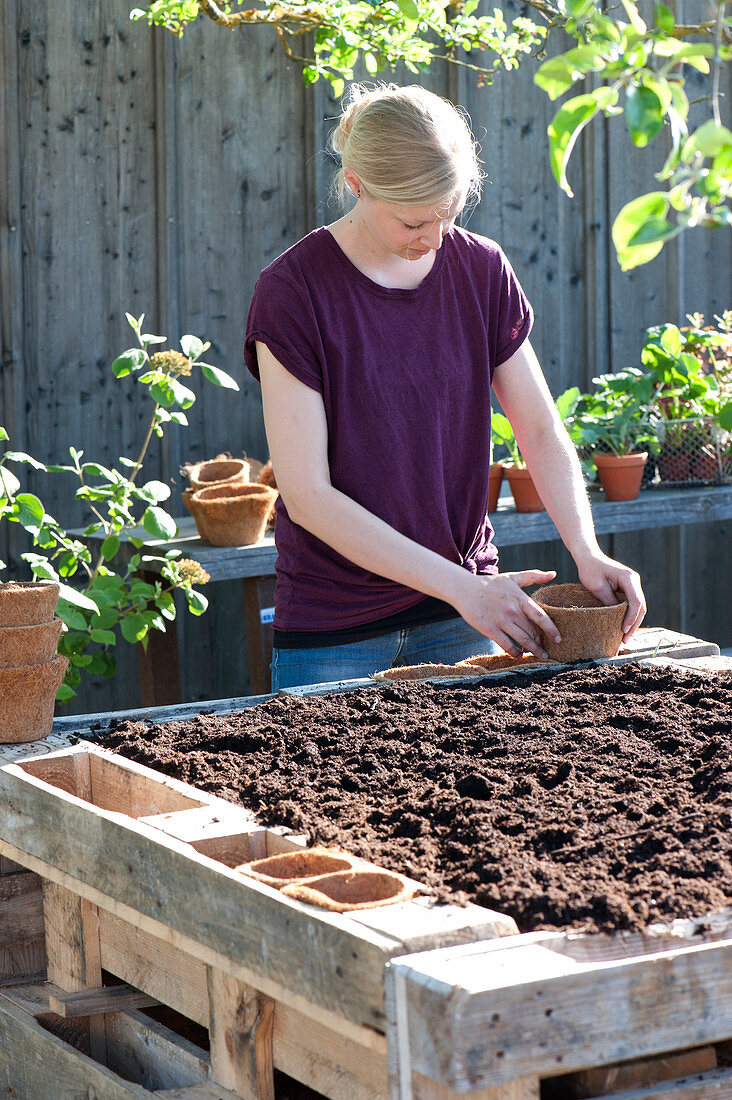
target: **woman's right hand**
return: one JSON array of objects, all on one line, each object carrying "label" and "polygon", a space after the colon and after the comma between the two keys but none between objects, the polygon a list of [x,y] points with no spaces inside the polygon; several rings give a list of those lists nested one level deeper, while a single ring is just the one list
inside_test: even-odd
[{"label": "woman's right hand", "polygon": [[540,630],[545,632],[557,642],[561,640],[558,630],[544,610],[523,591],[524,587],[548,582],[556,577],[555,571],[532,570],[528,570],[477,576],[467,573],[458,598],[452,602],[463,618],[472,626],[486,636],[490,637],[510,655],[519,657],[525,649],[543,661],[548,656],[540,642]]}]

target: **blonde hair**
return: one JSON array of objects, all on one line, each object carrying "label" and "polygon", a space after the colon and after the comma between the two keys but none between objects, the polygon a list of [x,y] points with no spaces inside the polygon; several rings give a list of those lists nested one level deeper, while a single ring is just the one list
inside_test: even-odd
[{"label": "blonde hair", "polygon": [[380,85],[370,89],[357,84],[350,87],[347,103],[330,140],[334,151],[341,156],[341,166],[335,178],[335,189],[342,201],[347,190],[344,173],[347,168],[356,173],[366,190],[375,198],[404,206],[417,206],[448,199],[461,190],[466,201],[479,199],[482,177],[475,141],[465,115],[450,102],[419,86]]}]

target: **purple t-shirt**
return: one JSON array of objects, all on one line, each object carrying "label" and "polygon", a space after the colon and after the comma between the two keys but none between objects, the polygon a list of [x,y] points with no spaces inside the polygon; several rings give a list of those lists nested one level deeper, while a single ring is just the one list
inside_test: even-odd
[{"label": "purple t-shirt", "polygon": [[[329,434],[328,457],[332,484],[401,533],[476,574],[497,572],[497,558],[487,511],[490,452],[490,396],[493,371],[519,348],[531,330],[533,312],[503,252],[494,242],[456,227],[446,236],[427,277],[415,289],[389,289],[376,284],[353,265],[325,227],[311,233],[265,268],[257,282],[247,321],[244,358],[251,373],[258,378],[255,340],[262,341],[288,372],[323,396]],[[324,631],[359,626],[401,612],[422,599],[422,594],[358,567],[291,520],[280,497],[277,505],[275,627],[281,630]]]}]

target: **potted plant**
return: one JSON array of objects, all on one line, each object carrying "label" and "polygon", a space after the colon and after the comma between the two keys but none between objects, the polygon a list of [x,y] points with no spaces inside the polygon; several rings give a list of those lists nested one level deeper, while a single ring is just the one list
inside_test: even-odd
[{"label": "potted plant", "polygon": [[531,512],[544,511],[545,507],[534,485],[531,475],[521,454],[511,424],[505,415],[493,412],[491,419],[491,437],[494,446],[502,446],[506,448],[510,461],[501,463],[503,472],[507,479],[514,499],[517,512]]},{"label": "potted plant", "polygon": [[638,368],[629,368],[619,372],[602,375],[592,379],[596,388],[593,392],[582,395],[568,425],[571,439],[585,455],[584,463],[594,465],[608,500],[632,500],[638,496],[650,446],[654,445],[650,409],[654,386],[652,379]]},{"label": "potted plant", "polygon": [[717,319],[718,327],[705,326],[702,315],[690,315],[691,325],[685,329],[669,323],[649,328],[641,355],[642,363],[654,384],[653,415],[659,443],[658,464],[661,481],[676,482],[721,481],[725,475],[722,454],[732,428],[732,311]]},{"label": "potted plant", "polygon": [[489,469],[489,488],[487,512],[490,514],[496,512],[504,473],[504,468],[502,463],[493,461],[493,439],[491,439],[491,461]]}]

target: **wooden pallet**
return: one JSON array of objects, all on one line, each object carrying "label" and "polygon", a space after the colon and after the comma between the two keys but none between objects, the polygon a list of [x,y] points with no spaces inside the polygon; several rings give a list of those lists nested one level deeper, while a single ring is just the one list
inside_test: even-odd
[{"label": "wooden pallet", "polygon": [[[302,846],[302,840],[259,825],[247,811],[83,742],[76,746],[0,767],[0,853],[27,870],[11,872],[41,885],[48,979],[64,994],[80,994],[89,1023],[90,1053],[103,1065],[128,1005],[102,988],[105,975],[127,982],[130,995],[143,993],[204,1029],[210,1041],[210,1080],[244,1097],[272,1097],[274,1067],[330,1097],[369,1100],[387,1096],[387,1078],[383,976],[387,959],[410,951],[515,933],[514,921],[480,907],[436,906],[426,897],[400,905],[342,915],[306,906],[232,870],[238,863]],[[37,1023],[6,989],[0,1012],[33,1047],[40,1036]],[[4,1080],[24,1096],[16,1060],[2,1055]],[[18,982],[23,971],[17,960],[9,977]],[[44,1067],[36,1055],[29,1063]],[[24,1094],[42,1098],[43,1090]]]},{"label": "wooden pallet", "polygon": [[[387,976],[391,1079],[391,1097],[406,1100],[423,1095],[418,1082],[427,1077],[452,1090],[482,1098],[506,1096],[533,1096],[540,1079],[728,1040],[732,1034],[732,908],[701,921],[681,921],[640,934],[591,935],[564,933],[529,933],[498,943],[485,943],[422,953],[389,962]],[[732,1091],[732,1069],[718,1079]],[[687,1093],[669,1094],[679,1100]]]}]

